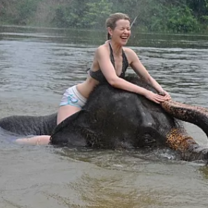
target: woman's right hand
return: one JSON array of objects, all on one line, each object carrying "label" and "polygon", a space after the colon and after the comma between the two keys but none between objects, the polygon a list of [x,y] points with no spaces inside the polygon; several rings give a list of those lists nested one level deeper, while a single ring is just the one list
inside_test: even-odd
[{"label": "woman's right hand", "polygon": [[146,98],[158,104],[159,104],[165,101],[166,101],[170,99],[165,96],[157,94],[151,91],[147,90],[145,94],[144,95]]}]

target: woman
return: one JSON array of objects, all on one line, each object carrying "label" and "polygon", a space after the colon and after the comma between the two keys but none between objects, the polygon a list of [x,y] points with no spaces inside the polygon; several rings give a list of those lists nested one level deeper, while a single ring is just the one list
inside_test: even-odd
[{"label": "woman", "polygon": [[[58,112],[57,123],[58,124],[68,117],[77,112],[81,110],[90,94],[96,85],[102,82],[107,82],[114,87],[122,89],[131,92],[137,93],[144,96],[150,100],[158,104],[165,101],[171,99],[168,93],[162,89],[162,87],[158,84],[156,80],[152,78],[148,72],[142,64],[139,59],[135,52],[131,48],[124,47],[127,43],[129,39],[131,34],[130,19],[126,14],[120,13],[111,14],[106,21],[106,26],[108,34],[108,40],[102,45],[98,47],[95,53],[94,58],[91,69],[88,71],[88,75],[86,80],[82,83],[76,85],[67,89],[62,98]],[[128,66],[131,66],[134,71],[144,80],[152,86],[158,93],[158,94],[152,92],[144,88],[138,86],[127,81],[123,79]],[[42,135],[26,139],[18,139],[17,141],[18,143],[41,144],[48,144],[50,141],[50,135]]]}]

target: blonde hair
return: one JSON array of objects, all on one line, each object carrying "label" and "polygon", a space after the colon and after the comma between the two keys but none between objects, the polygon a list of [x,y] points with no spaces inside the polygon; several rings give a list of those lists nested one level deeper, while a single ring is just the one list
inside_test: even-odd
[{"label": "blonde hair", "polygon": [[[110,27],[113,31],[114,30],[116,26],[116,22],[119,20],[128,20],[130,23],[130,19],[128,15],[123,13],[113,13],[115,14],[111,14],[106,20],[106,28]],[[107,33],[107,38],[108,40],[112,38],[111,37],[109,33]]]}]

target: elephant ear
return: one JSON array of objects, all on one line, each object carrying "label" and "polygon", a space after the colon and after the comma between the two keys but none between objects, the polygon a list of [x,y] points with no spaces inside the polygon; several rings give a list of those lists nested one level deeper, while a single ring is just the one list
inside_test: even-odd
[{"label": "elephant ear", "polygon": [[[50,143],[53,144],[61,144],[59,145],[70,144],[74,145],[72,144],[74,139],[73,137],[75,136],[75,126],[78,122],[79,124],[80,119],[83,115],[87,113],[87,111],[82,109],[76,113],[68,117],[59,124],[56,127],[53,131],[50,139]],[[82,146],[86,145],[86,142],[80,141],[80,146]],[[78,137],[77,139],[77,143],[79,141]],[[77,138],[77,135],[76,136]],[[72,138],[69,138],[70,137]]]}]

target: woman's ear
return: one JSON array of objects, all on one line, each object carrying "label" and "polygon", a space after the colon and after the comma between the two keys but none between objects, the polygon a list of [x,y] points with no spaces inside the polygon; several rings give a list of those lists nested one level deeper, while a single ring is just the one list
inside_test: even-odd
[{"label": "woman's ear", "polygon": [[107,28],[108,33],[111,37],[112,35],[113,30],[109,27],[107,27]]}]

